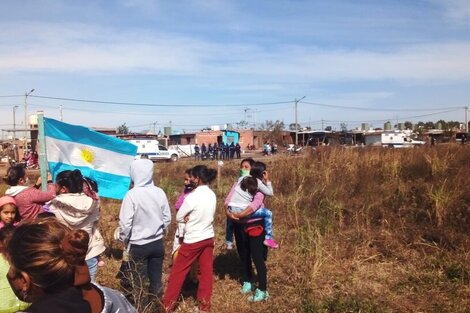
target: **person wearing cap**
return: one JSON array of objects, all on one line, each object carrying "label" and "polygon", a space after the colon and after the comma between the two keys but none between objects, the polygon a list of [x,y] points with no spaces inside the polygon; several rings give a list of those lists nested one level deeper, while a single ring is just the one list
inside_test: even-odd
[{"label": "person wearing cap", "polygon": [[12,226],[19,222],[21,218],[14,198],[9,196],[4,196],[0,198],[0,229],[6,226]]}]

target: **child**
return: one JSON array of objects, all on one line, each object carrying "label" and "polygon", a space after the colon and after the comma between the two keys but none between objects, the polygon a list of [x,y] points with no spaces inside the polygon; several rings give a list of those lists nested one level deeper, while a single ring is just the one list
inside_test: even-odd
[{"label": "child", "polygon": [[4,196],[0,198],[0,229],[6,226],[13,226],[17,224],[20,220],[20,215],[14,198],[9,196]]},{"label": "child", "polygon": [[[228,204],[229,210],[233,213],[239,213],[246,209],[252,201],[254,196],[258,191],[266,195],[273,195],[272,183],[270,182],[266,171],[261,174],[262,179],[266,181],[266,186],[261,179],[250,176],[240,177],[232,193]],[[276,241],[272,237],[272,212],[266,208],[262,208],[250,215],[250,218],[264,218],[265,238],[263,244],[273,249],[280,248]]]},{"label": "child", "polygon": [[56,189],[57,195],[49,204],[49,211],[55,215],[58,221],[66,225],[73,230],[81,229],[87,232],[90,238],[88,250],[86,257],[86,262],[88,266],[92,282],[94,282],[98,268],[99,257],[105,250],[104,240],[100,233],[99,228],[100,204],[99,197],[90,193],[91,197],[84,193],[89,191],[84,190],[84,183],[86,183],[79,169],[77,169],[72,171],[68,170],[60,172],[56,177]]},{"label": "child", "polygon": [[[10,224],[0,229],[0,300],[0,311],[5,313],[21,311],[27,308],[29,304],[21,301],[17,298],[11,288],[6,276],[10,266],[6,260],[4,254],[6,247],[6,243],[13,233],[14,227]],[[4,196],[0,199],[3,200]]]},{"label": "child", "polygon": [[[175,204],[175,208],[177,212],[178,211],[187,195],[194,189],[192,185],[190,183],[190,179],[191,169],[187,169],[184,174],[184,188],[182,192],[178,198]],[[177,228],[175,233],[175,237],[173,245],[172,256],[173,260],[176,258],[177,252],[183,240],[184,234],[184,229],[185,223],[178,223]]]}]

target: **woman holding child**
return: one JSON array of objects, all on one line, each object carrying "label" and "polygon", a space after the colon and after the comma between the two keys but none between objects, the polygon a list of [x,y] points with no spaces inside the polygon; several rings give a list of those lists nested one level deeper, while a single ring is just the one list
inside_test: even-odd
[{"label": "woman holding child", "polygon": [[[238,253],[241,261],[243,278],[243,284],[241,291],[244,295],[252,292],[254,286],[252,285],[254,277],[252,269],[252,261],[255,265],[258,279],[257,285],[254,294],[248,299],[253,302],[264,301],[268,299],[267,284],[267,271],[265,262],[267,257],[267,246],[265,242],[266,230],[265,222],[263,218],[253,216],[257,211],[264,207],[263,203],[265,194],[259,190],[254,192],[254,196],[250,204],[242,212],[236,212],[232,210],[230,206],[235,190],[238,186],[234,186],[225,201],[227,208],[227,216],[234,221],[234,232],[236,243]],[[255,178],[264,181],[265,183],[269,182],[266,166],[263,162],[255,162],[251,164],[250,175]]]}]

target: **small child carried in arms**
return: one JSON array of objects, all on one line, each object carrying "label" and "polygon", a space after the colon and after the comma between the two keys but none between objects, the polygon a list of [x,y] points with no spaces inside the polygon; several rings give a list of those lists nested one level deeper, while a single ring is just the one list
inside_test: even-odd
[{"label": "small child carried in arms", "polygon": [[[249,205],[258,191],[268,196],[273,196],[273,191],[272,184],[268,179],[265,185],[261,180],[251,176],[243,176],[245,177],[240,177],[232,195],[231,199],[228,205],[230,212],[235,213],[239,213],[245,210]],[[272,226],[272,212],[266,208],[260,208],[249,216],[249,218],[263,218],[265,231],[265,239],[263,243],[270,248],[275,249],[279,248],[279,244],[273,239]]]}]

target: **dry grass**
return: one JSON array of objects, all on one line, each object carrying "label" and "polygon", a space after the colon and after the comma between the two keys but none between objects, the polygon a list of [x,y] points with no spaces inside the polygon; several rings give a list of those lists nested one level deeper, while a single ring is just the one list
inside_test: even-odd
[{"label": "dry grass", "polygon": [[[270,251],[268,261],[268,289],[271,297],[266,303],[250,304],[239,292],[239,272],[237,254],[224,250],[225,217],[222,202],[238,172],[238,161],[224,163],[220,186],[214,186],[218,196],[219,206],[215,222],[216,237],[213,312],[470,312],[470,146],[443,145],[429,148],[395,150],[383,149],[320,149],[312,154],[287,158],[283,157],[259,158],[268,164],[275,189],[275,197],[268,199],[266,205],[273,210],[275,237],[282,243],[279,251]],[[172,204],[182,186],[182,174],[186,168],[197,164],[192,161],[156,165],[155,180],[166,192]],[[111,240],[111,234],[116,225],[120,202],[103,200],[101,228],[114,255],[122,247]],[[115,288],[119,287],[115,277],[120,261],[110,256],[106,267],[100,270],[98,277],[100,283]],[[179,312],[190,312],[195,306],[194,297],[188,295],[180,305]],[[166,279],[169,272],[167,256],[164,269]],[[166,240],[168,252],[171,244],[172,232]],[[214,166],[216,162],[205,162]]]}]

